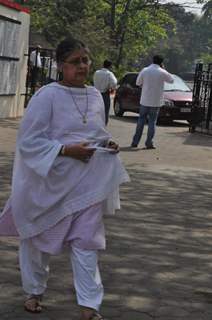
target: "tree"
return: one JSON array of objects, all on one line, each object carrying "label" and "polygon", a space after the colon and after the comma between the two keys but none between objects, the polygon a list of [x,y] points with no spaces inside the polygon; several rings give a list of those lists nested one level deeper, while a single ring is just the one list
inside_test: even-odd
[{"label": "tree", "polygon": [[170,72],[177,73],[181,73],[185,71],[192,71],[194,67],[195,60],[208,56],[210,45],[209,40],[211,37],[212,32],[211,25],[206,21],[205,17],[199,17],[190,12],[185,11],[183,7],[177,4],[172,3],[164,5],[167,10],[168,14],[174,19],[175,23],[175,28],[167,29],[167,33],[168,37],[164,40],[156,45],[152,50],[156,50],[165,56],[165,63],[167,68]]},{"label": "tree", "polygon": [[204,17],[208,20],[212,20],[212,0],[209,0],[209,1],[205,3],[202,9]]},{"label": "tree", "polygon": [[202,16],[200,20],[200,22],[197,28],[197,31],[199,35],[199,44],[202,49],[199,55],[200,59],[205,63],[212,63],[212,40],[211,36],[212,32],[212,0],[197,0],[198,3],[202,3],[204,4],[202,8],[203,15]]},{"label": "tree", "polygon": [[159,5],[157,0],[103,0],[104,5],[108,7],[106,21],[110,28],[110,37],[113,51],[112,54],[117,69],[121,69],[138,64],[140,56],[146,51],[147,46],[151,45],[159,39],[166,37],[165,27],[170,21],[169,17]]},{"label": "tree", "polygon": [[106,57],[112,59],[115,63],[116,68],[119,72],[131,68],[139,63],[140,56],[146,52],[148,46],[152,46],[155,42],[166,37],[166,26],[171,21],[168,15],[158,3],[158,0],[57,0],[53,1],[49,0],[44,1],[40,0],[28,0],[27,3],[31,10],[32,24],[32,30],[35,30],[45,35],[50,43],[55,46],[61,39],[70,34],[72,34],[84,40],[89,46],[93,53],[94,67],[96,68],[102,61]]}]

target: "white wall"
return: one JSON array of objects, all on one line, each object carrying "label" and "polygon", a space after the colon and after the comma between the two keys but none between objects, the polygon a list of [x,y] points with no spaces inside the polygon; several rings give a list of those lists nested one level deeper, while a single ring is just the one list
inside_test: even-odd
[{"label": "white wall", "polygon": [[18,55],[20,60],[18,61],[17,82],[16,91],[16,95],[12,96],[0,96],[0,118],[19,117],[23,115],[24,111],[25,88],[27,69],[27,57],[29,42],[29,33],[30,15],[24,12],[20,12],[10,8],[8,8],[0,4],[0,15],[8,17],[17,20],[21,22],[18,43]]}]

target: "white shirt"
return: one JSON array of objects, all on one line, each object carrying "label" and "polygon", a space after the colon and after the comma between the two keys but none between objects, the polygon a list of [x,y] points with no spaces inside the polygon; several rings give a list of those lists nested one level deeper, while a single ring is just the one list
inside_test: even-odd
[{"label": "white shirt", "polygon": [[39,68],[43,67],[42,66],[41,58],[40,56],[40,52],[37,51],[35,50],[31,52],[30,57],[30,61],[33,66],[37,66]]},{"label": "white shirt", "polygon": [[50,59],[49,58],[48,63],[47,69],[48,69],[47,73],[49,78],[53,80],[57,80],[58,71],[57,64],[55,60],[52,60],[52,63]]},{"label": "white shirt", "polygon": [[94,85],[98,91],[99,90],[101,93],[105,92],[110,89],[115,89],[117,84],[117,80],[114,74],[106,68],[102,68],[102,69],[96,71],[94,75]]},{"label": "white shirt", "polygon": [[163,100],[164,82],[173,83],[174,81],[172,75],[158,65],[156,64],[151,64],[151,65],[143,69],[139,74],[137,78],[136,83],[138,86],[142,86],[142,90],[141,95],[140,104],[145,106],[154,107],[160,107],[164,104]]}]

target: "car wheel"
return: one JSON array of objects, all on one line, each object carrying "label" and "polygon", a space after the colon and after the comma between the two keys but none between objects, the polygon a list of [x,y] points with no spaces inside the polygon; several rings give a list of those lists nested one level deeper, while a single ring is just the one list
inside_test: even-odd
[{"label": "car wheel", "polygon": [[114,105],[114,110],[115,116],[121,117],[122,115],[123,117],[124,111],[121,106],[120,102],[117,100],[115,100]]}]

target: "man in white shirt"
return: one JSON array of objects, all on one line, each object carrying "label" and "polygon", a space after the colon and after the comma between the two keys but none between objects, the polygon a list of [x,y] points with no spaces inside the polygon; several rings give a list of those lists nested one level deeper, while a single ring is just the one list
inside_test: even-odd
[{"label": "man in white shirt", "polygon": [[115,76],[111,70],[110,69],[112,66],[112,62],[108,60],[105,60],[103,64],[103,68],[99,70],[97,70],[94,74],[94,79],[93,77],[94,82],[94,86],[101,92],[104,102],[105,108],[105,122],[107,126],[107,124],[109,119],[110,101],[110,92],[115,89],[117,84],[117,80]]},{"label": "man in white shirt", "polygon": [[153,63],[149,66],[143,69],[139,74],[137,78],[136,83],[138,86],[142,86],[141,98],[140,101],[140,112],[137,125],[136,130],[131,146],[133,148],[137,148],[141,138],[146,120],[148,119],[148,127],[147,138],[145,142],[146,149],[155,149],[153,142],[153,138],[154,138],[157,119],[159,112],[160,108],[163,104],[163,100],[164,82],[173,83],[174,80],[171,74],[164,70],[163,65],[163,58],[156,54],[153,58]]},{"label": "man in white shirt", "polygon": [[47,63],[47,73],[48,81],[49,83],[57,81],[59,78],[58,72],[57,63],[54,57],[53,57],[49,59]]},{"label": "man in white shirt", "polygon": [[30,57],[31,75],[31,87],[33,92],[34,92],[36,84],[39,79],[40,70],[42,67],[42,62],[41,58],[40,53],[41,46],[39,45],[30,53]]}]

